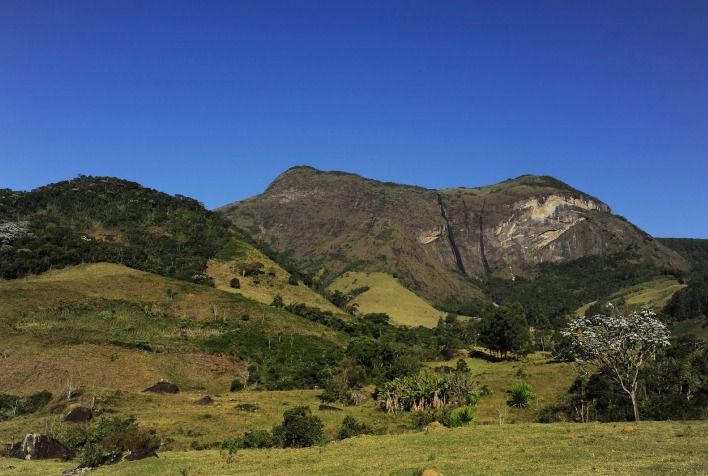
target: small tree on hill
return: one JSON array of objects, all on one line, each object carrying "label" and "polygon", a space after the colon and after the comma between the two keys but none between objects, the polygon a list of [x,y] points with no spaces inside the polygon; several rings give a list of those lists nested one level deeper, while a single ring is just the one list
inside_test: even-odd
[{"label": "small tree on hill", "polygon": [[571,321],[562,335],[570,340],[570,351],[574,358],[581,364],[593,362],[609,370],[614,379],[631,398],[635,420],[640,421],[637,398],[639,371],[649,358],[653,357],[659,348],[669,345],[668,332],[665,325],[656,319],[653,310],[643,310],[624,317],[616,317],[600,315],[579,318]]}]

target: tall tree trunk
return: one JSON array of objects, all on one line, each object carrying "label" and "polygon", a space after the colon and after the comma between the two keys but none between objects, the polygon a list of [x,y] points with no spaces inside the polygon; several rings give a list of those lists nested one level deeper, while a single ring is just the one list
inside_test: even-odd
[{"label": "tall tree trunk", "polygon": [[630,395],[633,407],[635,421],[638,422],[640,421],[637,398],[636,397],[636,389],[632,389],[634,390],[630,392]]}]

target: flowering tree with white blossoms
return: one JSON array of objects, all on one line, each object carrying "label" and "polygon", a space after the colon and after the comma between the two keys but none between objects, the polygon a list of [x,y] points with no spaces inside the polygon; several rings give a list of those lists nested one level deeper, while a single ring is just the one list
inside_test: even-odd
[{"label": "flowering tree with white blossoms", "polygon": [[669,345],[669,333],[665,325],[658,320],[652,310],[636,311],[625,317],[597,315],[590,317],[580,317],[570,322],[562,334],[570,340],[571,353],[580,364],[595,363],[610,370],[613,378],[631,398],[635,420],[640,421],[637,399],[638,378],[640,369],[648,358],[653,357],[657,349]]}]

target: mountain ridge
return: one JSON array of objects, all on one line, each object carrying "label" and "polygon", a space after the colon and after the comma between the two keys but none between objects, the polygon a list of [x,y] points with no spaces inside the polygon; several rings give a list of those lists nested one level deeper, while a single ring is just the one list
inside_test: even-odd
[{"label": "mountain ridge", "polygon": [[254,239],[295,260],[327,281],[349,270],[384,271],[398,277],[408,288],[420,293],[430,302],[438,302],[451,294],[473,298],[481,296],[478,279],[488,276],[511,278],[529,273],[529,268],[540,263],[564,262],[588,256],[633,251],[634,257],[662,269],[686,270],[690,267],[684,259],[623,218],[613,214],[607,204],[552,177],[527,175],[483,187],[434,190],[416,186],[377,181],[346,172],[325,172],[306,166],[296,166],[282,173],[259,195],[221,207],[219,211]]}]

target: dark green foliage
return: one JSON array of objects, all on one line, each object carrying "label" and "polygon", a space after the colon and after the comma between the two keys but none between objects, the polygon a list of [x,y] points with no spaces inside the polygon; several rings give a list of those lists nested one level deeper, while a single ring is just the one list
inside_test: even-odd
[{"label": "dark green foliage", "polygon": [[356,436],[363,434],[372,434],[373,430],[368,424],[362,423],[357,422],[354,418],[350,416],[346,416],[343,420],[342,425],[337,435],[336,439],[344,439]]},{"label": "dark green foliage", "polygon": [[537,397],[530,385],[524,382],[520,382],[513,385],[510,391],[510,396],[507,402],[509,406],[521,408],[525,408],[529,405],[531,401]]},{"label": "dark green foliage", "polygon": [[273,300],[271,304],[271,306],[278,307],[276,308],[280,308],[284,307],[284,304],[282,296],[278,295],[276,295]]},{"label": "dark green foliage", "polygon": [[[708,405],[708,343],[691,335],[686,335],[672,341],[672,345],[657,352],[655,359],[647,364],[640,372],[638,393],[640,413],[644,419],[655,420],[681,420],[705,418]],[[617,421],[625,421],[633,419],[633,411],[632,404],[628,396],[622,389],[608,374],[601,372],[584,379],[578,378],[571,389],[573,416],[577,417],[581,402],[587,409],[588,419],[604,422]]]},{"label": "dark green foliage", "polygon": [[53,397],[51,393],[45,390],[29,396],[23,397],[7,394],[0,394],[0,421],[16,416],[34,413],[43,408],[46,404],[50,402]]},{"label": "dark green foliage", "polygon": [[664,308],[663,312],[671,317],[675,320],[681,320],[705,317],[708,313],[708,277],[704,276],[697,276],[691,279],[687,287],[676,292]]},{"label": "dark green foliage", "polygon": [[239,391],[243,390],[245,386],[243,382],[239,379],[234,379],[231,384],[230,387],[230,391],[232,392]]},{"label": "dark green foliage", "polygon": [[240,289],[240,282],[238,278],[232,278],[230,282],[230,287],[234,289]]},{"label": "dark green foliage", "polygon": [[458,427],[474,424],[474,413],[471,406],[461,406],[459,407],[448,406],[438,409],[433,409],[417,412],[411,414],[411,422],[414,429],[422,429],[434,422],[437,422],[447,427]]},{"label": "dark green foliage", "polygon": [[202,274],[208,259],[214,256],[230,239],[227,221],[207,210],[197,201],[180,195],[172,196],[143,187],[136,183],[112,178],[81,176],[75,179],[46,186],[29,192],[7,192],[0,194],[0,221],[2,229],[0,256],[0,277],[11,279],[85,262],[106,262],[121,263],[134,268],[184,280],[191,280],[193,276]]},{"label": "dark green foliage", "polygon": [[242,449],[256,449],[271,448],[276,446],[276,442],[274,439],[272,434],[266,430],[253,430],[231,439],[227,439],[222,443],[221,448],[226,450],[231,454],[236,453],[237,450]]},{"label": "dark green foliage", "polygon": [[292,274],[289,276],[288,283],[290,285],[297,286],[299,283],[298,277],[294,274]]},{"label": "dark green foliage", "polygon": [[541,263],[530,270],[533,276],[530,280],[517,277],[515,281],[498,278],[486,278],[484,282],[485,292],[496,302],[503,305],[509,305],[514,302],[519,302],[526,308],[543,308],[554,311],[564,307],[577,308],[584,304],[609,295],[625,287],[640,283],[665,272],[641,260],[642,256],[634,251],[629,250],[624,252],[607,255],[595,255],[560,263]]},{"label": "dark green foliage", "polygon": [[455,314],[474,317],[482,316],[481,315],[490,305],[491,304],[480,299],[475,299],[467,301],[459,301],[456,296],[448,296],[441,304],[436,306],[436,308],[442,311]]},{"label": "dark green foliage", "polygon": [[464,359],[460,358],[457,362],[456,365],[456,371],[459,372],[466,373],[470,373],[471,371],[467,363]]},{"label": "dark green foliage", "polygon": [[551,404],[544,407],[540,410],[536,419],[536,422],[541,423],[551,423],[569,421],[571,418],[570,413],[571,415],[570,409],[567,405],[559,404]]},{"label": "dark green foliage", "polygon": [[486,311],[479,325],[479,343],[493,352],[498,353],[503,359],[510,352],[518,356],[524,356],[531,352],[533,344],[529,328],[523,309],[520,304],[515,303],[508,307],[501,306]]},{"label": "dark green foliage", "polygon": [[702,274],[708,274],[708,239],[669,238],[657,238],[661,243],[671,249],[681,254],[684,258],[688,260],[694,270]]},{"label": "dark green foliage", "polygon": [[155,450],[159,448],[159,440],[154,431],[141,428],[133,419],[125,420],[118,417],[109,417],[102,419],[90,430],[80,458],[80,466],[96,467],[103,464],[106,460],[126,452],[134,452]]},{"label": "dark green foliage", "polygon": [[296,447],[296,448],[313,446],[324,441],[323,424],[320,418],[312,415],[308,406],[296,406],[284,412],[282,424],[273,428],[272,432],[274,440],[278,442],[280,447]]},{"label": "dark green foliage", "polygon": [[288,390],[298,388],[312,388],[316,386],[323,386],[327,383],[319,373],[322,368],[335,367],[344,354],[341,347],[327,339],[320,337],[295,334],[275,335],[260,332],[258,327],[252,328],[244,324],[235,326],[221,335],[202,340],[203,347],[216,353],[228,354],[243,360],[248,360],[255,363],[249,370],[248,385],[260,386],[268,390]]}]

